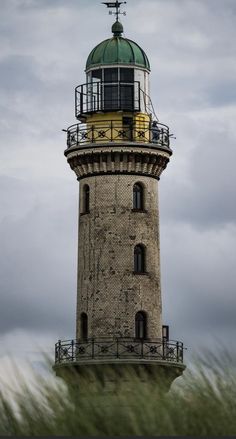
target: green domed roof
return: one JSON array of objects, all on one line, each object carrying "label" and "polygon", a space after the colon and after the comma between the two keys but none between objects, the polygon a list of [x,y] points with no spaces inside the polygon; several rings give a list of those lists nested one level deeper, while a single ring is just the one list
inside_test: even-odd
[{"label": "green domed roof", "polygon": [[117,21],[112,27],[112,29],[114,36],[111,38],[105,40],[96,46],[91,52],[87,60],[86,66],[86,70],[103,65],[121,64],[134,65],[145,68],[150,70],[150,65],[147,56],[140,46],[133,41],[126,38],[121,37],[121,33],[123,32],[123,28],[122,24]]}]

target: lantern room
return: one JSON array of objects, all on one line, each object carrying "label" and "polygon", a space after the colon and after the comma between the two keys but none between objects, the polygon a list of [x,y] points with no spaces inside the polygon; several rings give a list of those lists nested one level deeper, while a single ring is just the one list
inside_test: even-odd
[{"label": "lantern room", "polygon": [[122,37],[123,25],[117,20],[112,27],[113,37],[105,40],[99,44],[93,49],[88,57],[86,65],[86,83],[78,86],[76,89],[76,116],[80,121],[85,121],[89,115],[98,112],[104,113],[117,111],[143,113],[150,114],[149,79],[150,65],[146,54],[138,44],[131,40]]}]

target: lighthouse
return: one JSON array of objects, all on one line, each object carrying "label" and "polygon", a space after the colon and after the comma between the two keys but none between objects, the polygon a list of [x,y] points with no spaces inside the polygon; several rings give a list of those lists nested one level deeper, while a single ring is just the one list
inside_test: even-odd
[{"label": "lighthouse", "polygon": [[78,122],[67,129],[67,145],[65,156],[79,183],[79,213],[76,332],[74,340],[57,342],[54,369],[59,376],[72,371],[83,375],[87,371],[99,366],[105,383],[107,366],[114,369],[120,377],[127,366],[146,371],[155,381],[165,376],[170,385],[175,378],[181,375],[185,367],[183,363],[183,343],[169,339],[169,326],[163,324],[162,313],[158,187],[160,178],[172,155],[169,127],[158,120],[150,95],[150,63],[144,50],[134,41],[123,36],[123,27],[119,20],[122,2],[104,2],[111,12],[115,9],[116,20],[112,27],[112,35],[97,45],[88,56],[85,71],[86,75],[84,84],[78,85],[75,91],[75,116]]}]

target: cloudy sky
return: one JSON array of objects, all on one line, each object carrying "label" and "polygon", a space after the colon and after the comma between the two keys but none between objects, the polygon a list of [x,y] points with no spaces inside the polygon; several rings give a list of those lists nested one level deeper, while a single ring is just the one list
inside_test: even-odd
[{"label": "cloudy sky", "polygon": [[[61,130],[74,123],[74,86],[84,82],[84,66],[90,50],[98,43],[111,35],[110,29],[113,20],[98,0],[0,0],[0,145],[1,149],[0,180],[0,260],[0,369],[8,353],[24,359],[28,356],[37,360],[37,351],[43,349],[50,354],[55,340],[73,338],[75,329],[78,184],[64,157],[65,137]],[[189,348],[187,356],[204,345],[210,346],[223,343],[235,350],[236,302],[236,213],[235,190],[236,136],[236,67],[235,52],[236,30],[236,0],[130,0],[126,6],[127,16],[122,19],[126,37],[137,41],[147,53],[151,64],[151,96],[160,121],[169,125],[176,138],[172,144],[174,155],[160,182],[162,288],[165,323],[170,325],[171,337],[183,341]]]}]

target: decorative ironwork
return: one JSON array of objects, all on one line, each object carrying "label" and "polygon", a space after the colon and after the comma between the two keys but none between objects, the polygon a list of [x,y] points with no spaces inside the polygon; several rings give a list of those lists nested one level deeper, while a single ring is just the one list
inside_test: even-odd
[{"label": "decorative ironwork", "polygon": [[107,121],[99,120],[94,123],[80,123],[70,126],[67,130],[67,148],[84,146],[84,144],[88,143],[111,142],[132,142],[151,143],[158,146],[169,148],[171,134],[170,136],[168,126],[156,122],[154,129],[151,123],[143,121],[137,121],[136,123],[132,123],[128,126],[124,125],[120,120]]},{"label": "decorative ironwork", "polygon": [[138,130],[137,135],[139,138],[144,138],[145,140],[145,132],[143,131],[139,131]]},{"label": "decorative ironwork", "polygon": [[164,361],[178,363],[183,363],[183,343],[176,341],[167,341],[164,339],[151,340],[126,338],[119,338],[115,339],[89,339],[85,341],[79,340],[59,341],[55,346],[55,364],[74,362],[84,360],[113,359],[142,359]]},{"label": "decorative ironwork", "polygon": [[104,139],[106,136],[106,132],[104,130],[100,130],[99,132],[98,130],[98,137]]},{"label": "decorative ironwork", "polygon": [[117,22],[119,18],[119,15],[126,15],[126,13],[125,11],[123,12],[120,11],[120,6],[127,3],[126,1],[122,2],[120,2],[117,0],[115,1],[117,2],[102,2],[103,4],[107,6],[107,8],[115,8],[116,10],[116,12],[109,11],[109,15],[115,15],[116,17]]}]

